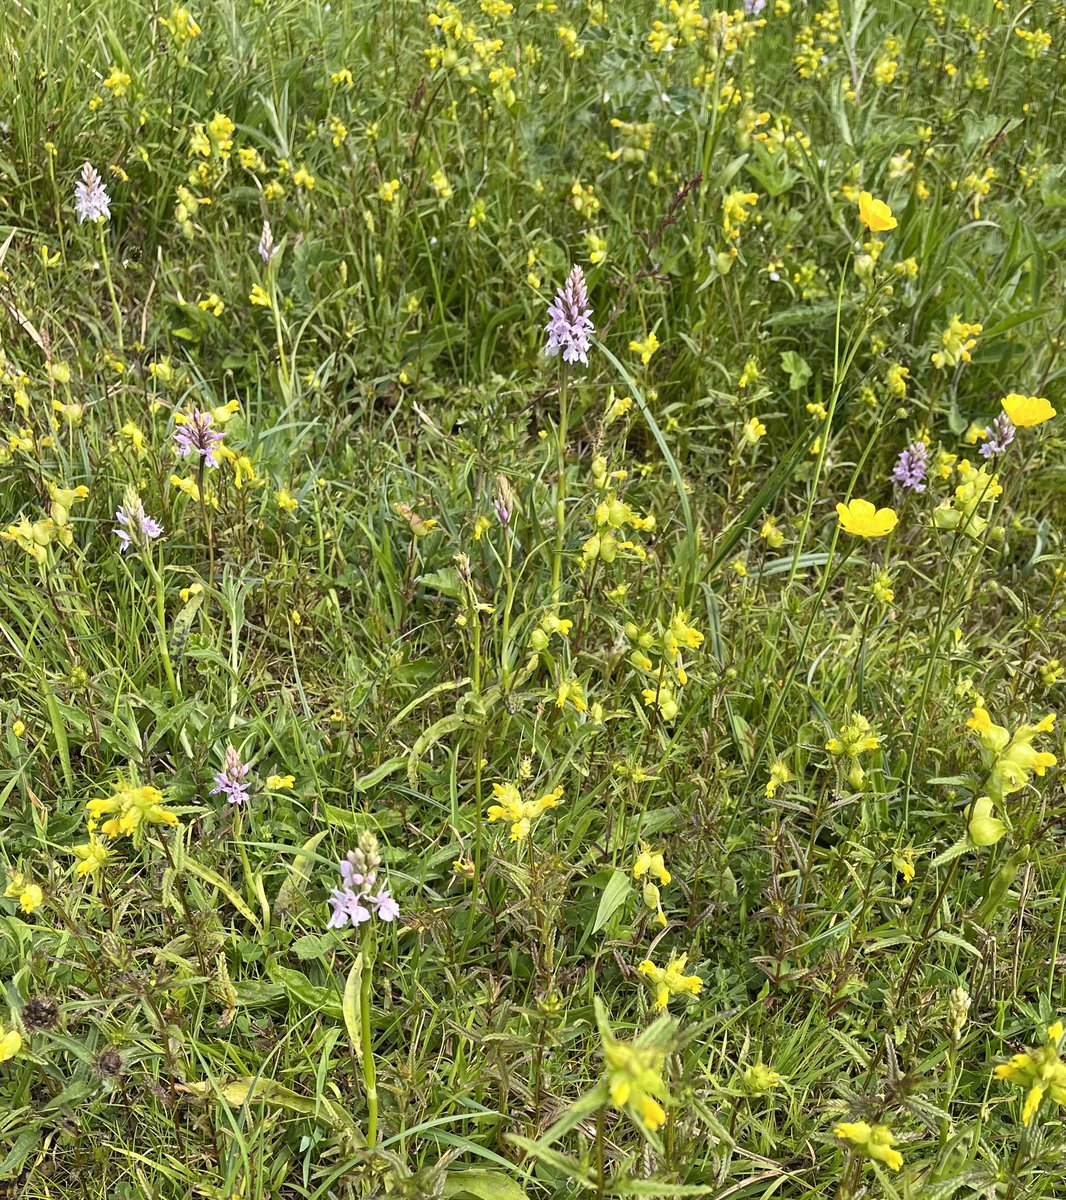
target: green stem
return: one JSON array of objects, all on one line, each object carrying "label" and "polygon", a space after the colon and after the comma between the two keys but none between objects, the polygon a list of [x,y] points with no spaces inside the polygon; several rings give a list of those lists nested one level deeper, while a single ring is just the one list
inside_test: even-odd
[{"label": "green stem", "polygon": [[158,641],[168,685],[175,700],[179,698],[180,694],[168,649],[166,628],[165,591],[162,577],[153,560],[151,548],[146,548],[144,555],[145,561],[154,586]]},{"label": "green stem", "polygon": [[567,434],[568,412],[568,372],[565,365],[561,368],[559,395],[559,417],[557,427],[557,444],[556,519],[555,542],[552,566],[552,604],[557,610],[561,599],[561,567],[564,543],[566,486],[565,473],[565,453]]},{"label": "green stem", "polygon": [[98,223],[98,229],[102,260],[115,323],[118,348],[121,353],[124,348],[121,314],[113,281],[107,249],[103,223],[101,219]]}]

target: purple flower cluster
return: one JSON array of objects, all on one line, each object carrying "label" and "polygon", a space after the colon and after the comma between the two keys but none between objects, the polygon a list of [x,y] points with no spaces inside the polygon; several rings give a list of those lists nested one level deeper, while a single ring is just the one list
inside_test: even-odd
[{"label": "purple flower cluster", "polygon": [[236,805],[242,805],[250,799],[249,787],[245,781],[250,770],[250,766],[242,762],[240,755],[232,746],[227,748],[223,769],[214,776],[216,785],[210,794],[225,794],[229,803]]},{"label": "purple flower cluster", "polygon": [[178,414],[177,421],[173,437],[177,454],[184,459],[198,453],[207,466],[214,468],[219,466],[217,452],[223,441],[224,432],[212,428],[213,418],[211,413],[193,409],[189,414]]},{"label": "purple flower cluster", "polygon": [[924,442],[916,440],[901,451],[891,475],[892,480],[904,489],[920,493],[926,490],[925,480],[928,468],[928,448]]},{"label": "purple flower cluster", "polygon": [[110,214],[109,207],[110,199],[98,173],[89,161],[85,161],[81,171],[81,179],[75,186],[75,209],[80,222],[109,218]]},{"label": "purple flower cluster", "polygon": [[120,540],[120,552],[125,552],[131,545],[144,546],[162,534],[163,526],[147,515],[140,497],[135,495],[124,497],[124,505],[119,507],[115,514],[115,520],[118,526],[114,532]]},{"label": "purple flower cluster", "polygon": [[358,847],[339,862],[340,886],[331,890],[329,900],[332,909],[327,928],[342,928],[348,924],[357,926],[371,919],[374,914],[383,922],[390,923],[399,915],[399,906],[384,883],[378,881],[381,863],[377,840],[372,834],[364,833],[360,838]]},{"label": "purple flower cluster", "polygon": [[571,364],[577,362],[587,365],[590,346],[590,335],[595,332],[591,318],[592,310],[588,300],[585,278],[581,266],[575,265],[570,273],[564,286],[559,289],[552,304],[548,308],[549,322],[544,328],[548,335],[545,353],[549,357],[561,353],[564,362]]},{"label": "purple flower cluster", "polygon": [[980,448],[980,452],[986,459],[1005,452],[1014,439],[1016,431],[1015,427],[1006,413],[1000,413],[994,420],[986,438]]}]

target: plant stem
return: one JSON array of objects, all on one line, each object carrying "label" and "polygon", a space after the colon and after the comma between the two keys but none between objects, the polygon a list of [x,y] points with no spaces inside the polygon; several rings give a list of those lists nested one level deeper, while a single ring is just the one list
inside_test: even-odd
[{"label": "plant stem", "polygon": [[107,249],[103,223],[101,219],[98,223],[98,228],[102,260],[115,323],[118,348],[120,352],[124,349],[121,314],[113,281]]},{"label": "plant stem", "polygon": [[555,542],[552,566],[552,604],[557,610],[561,599],[561,567],[564,543],[566,486],[565,473],[565,452],[567,436],[568,412],[568,371],[564,364],[561,369],[559,395],[559,415],[557,427],[557,442],[556,519]]},{"label": "plant stem", "polygon": [[155,598],[158,642],[167,680],[173,697],[177,700],[180,694],[168,649],[166,628],[165,592],[162,576],[155,565],[150,547],[146,547],[143,555],[153,582]]}]

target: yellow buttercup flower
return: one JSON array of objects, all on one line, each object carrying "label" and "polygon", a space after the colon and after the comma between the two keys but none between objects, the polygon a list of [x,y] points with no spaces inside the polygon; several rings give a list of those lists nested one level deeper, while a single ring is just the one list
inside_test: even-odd
[{"label": "yellow buttercup flower", "polygon": [[685,976],[684,971],[687,961],[687,955],[671,955],[665,968],[658,967],[649,959],[642,961],[637,968],[639,972],[649,978],[656,989],[656,1008],[664,1011],[673,995],[698,995],[702,988],[702,981],[698,975]]},{"label": "yellow buttercup flower", "polygon": [[885,536],[894,529],[898,521],[895,511],[891,508],[876,509],[872,503],[863,499],[853,499],[849,504],[837,503],[836,508],[841,529],[846,533],[868,539]]},{"label": "yellow buttercup flower", "polygon": [[896,228],[898,224],[888,204],[883,201],[876,199],[867,191],[862,191],[859,196],[858,205],[860,222],[872,232],[885,232]]},{"label": "yellow buttercup flower", "polygon": [[833,1131],[836,1136],[848,1142],[867,1157],[884,1163],[890,1170],[899,1171],[903,1164],[902,1155],[893,1148],[896,1140],[888,1126],[877,1124],[872,1125],[864,1121],[838,1123]]},{"label": "yellow buttercup flower", "polygon": [[1020,428],[1031,428],[1055,417],[1058,413],[1046,398],[1037,396],[1026,396],[1012,392],[1000,400],[1003,410],[1014,425]]}]

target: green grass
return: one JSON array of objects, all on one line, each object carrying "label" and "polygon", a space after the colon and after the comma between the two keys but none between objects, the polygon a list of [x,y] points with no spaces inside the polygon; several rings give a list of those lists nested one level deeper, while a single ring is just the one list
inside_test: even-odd
[{"label": "green grass", "polygon": [[[1064,405],[1063,5],[769,2],[759,19],[630,3],[462,4],[460,43],[443,5],[201,0],[194,38],[170,10],[119,0],[8,0],[0,22],[0,516],[0,827],[9,894],[0,906],[0,1193],[28,1200],[441,1197],[507,1200],[579,1196],[1052,1200],[1063,1192],[1065,1074],[1045,1029],[1066,1014],[1066,804],[1056,766],[1037,776],[1027,747],[1060,755],[1058,732],[1029,729],[1062,706],[1063,417],[1026,429],[989,465],[978,446],[1009,392]],[[374,834],[400,918],[328,930],[338,859]],[[76,875],[93,801],[134,786],[156,787],[177,820],[102,840],[112,855],[97,873]],[[546,306],[575,262],[585,267],[597,333],[587,370],[543,356]],[[176,457],[175,415],[228,406],[219,469]],[[134,491],[165,532],[149,549],[119,553],[114,514]],[[843,533],[834,506],[857,497],[895,508],[899,524],[883,539]],[[622,1048],[645,1052],[663,1124],[616,1091]],[[508,783],[528,801],[562,789],[519,842],[488,811]],[[658,1017],[644,959],[662,968],[676,954],[701,984]],[[90,159],[112,198],[108,221],[78,223],[73,187]],[[865,1155],[833,1130],[860,1121],[891,1128],[903,1166]],[[900,450],[920,437],[929,443],[928,489],[905,493],[889,477]],[[615,497],[629,507],[616,557],[591,555],[598,508]],[[234,807],[212,790],[231,746],[249,766],[250,802]],[[981,326],[967,360],[933,364],[953,315]],[[634,871],[643,842],[665,857],[661,910]],[[859,223],[861,189],[890,204],[897,228],[872,236]],[[862,716],[878,742],[854,758],[827,749]],[[997,472],[971,483],[979,523],[959,524],[968,462]],[[1050,1089],[1024,1125],[1028,1075],[1042,1064]],[[280,250],[268,266],[255,250],[266,218]],[[973,707],[1022,741],[996,746]],[[649,44],[655,20],[673,28],[673,50]],[[1000,826],[970,822],[982,795]],[[1030,1048],[1015,1080],[993,1070]],[[647,364],[629,343],[659,341]]]}]

